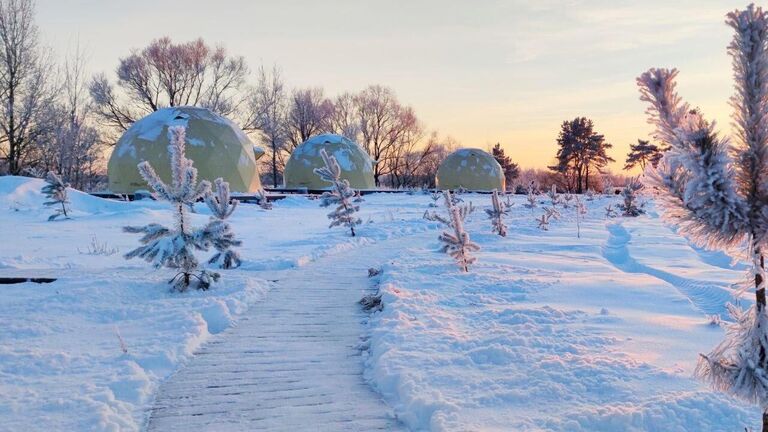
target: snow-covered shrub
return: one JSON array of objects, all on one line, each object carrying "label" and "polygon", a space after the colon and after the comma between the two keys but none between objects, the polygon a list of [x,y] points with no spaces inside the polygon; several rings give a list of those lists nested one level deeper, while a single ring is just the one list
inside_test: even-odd
[{"label": "snow-covered shrub", "polygon": [[590,187],[585,194],[585,196],[587,201],[593,201],[595,197],[595,192]]},{"label": "snow-covered shrub", "polygon": [[429,204],[429,207],[438,207],[438,202],[443,196],[443,194],[439,191],[434,191],[436,192],[432,192],[430,196],[433,202]]},{"label": "snow-covered shrub", "polygon": [[508,214],[508,210],[500,200],[499,197],[498,191],[494,189],[492,193],[492,208],[485,210],[489,218],[492,222],[493,231],[504,238],[507,233],[507,228],[505,223],[503,217]]},{"label": "snow-covered shrub", "polygon": [[553,184],[551,187],[550,191],[548,191],[547,196],[550,198],[551,204],[554,207],[558,204],[560,203],[560,196],[557,192],[557,187]]},{"label": "snow-covered shrub", "polygon": [[580,197],[576,196],[574,200],[575,202],[576,217],[577,233],[577,238],[580,238],[580,227],[582,219],[587,215],[587,207],[582,201]]},{"label": "snow-covered shrub", "polygon": [[78,246],[77,250],[79,254],[88,255],[95,255],[110,256],[115,254],[119,252],[119,249],[115,247],[111,247],[105,242],[99,242],[96,236],[92,236],[90,246],[89,244],[85,251],[81,250]]},{"label": "snow-covered shrub", "polygon": [[448,190],[441,192],[441,194],[444,198],[445,205],[448,210],[448,217],[442,216],[436,212],[429,212],[429,210],[425,211],[423,218],[430,221],[439,222],[450,227],[452,226],[452,221],[450,217],[451,209],[454,207],[458,209],[462,223],[475,209],[471,201],[469,204],[458,205],[456,200],[453,199],[452,193]]},{"label": "snow-covered shrub", "polygon": [[644,186],[635,178],[630,178],[627,182],[621,193],[623,200],[623,204],[619,204],[619,207],[622,211],[624,216],[636,217],[646,212],[643,209],[643,204],[639,204],[639,192]]},{"label": "snow-covered shrub", "polygon": [[549,224],[549,218],[550,218],[547,213],[543,213],[536,221],[539,229],[546,231],[548,230]]},{"label": "snow-covered shrub", "polygon": [[451,203],[450,196],[446,195],[446,201],[448,208],[453,232],[443,232],[438,239],[444,243],[442,250],[452,256],[463,271],[468,273],[469,265],[473,264],[477,259],[469,253],[480,250],[480,246],[470,240],[469,234],[464,230],[463,221],[459,208]]},{"label": "snow-covered shrub", "polygon": [[266,210],[271,210],[273,207],[272,203],[269,201],[265,191],[262,187],[256,192],[257,202],[257,203],[261,209]]},{"label": "snow-covered shrub", "polygon": [[350,186],[349,182],[345,179],[341,179],[341,170],[339,165],[334,156],[328,155],[325,149],[321,149],[321,153],[325,166],[321,168],[315,168],[313,171],[324,181],[331,183],[333,186],[331,191],[327,191],[323,193],[321,206],[326,207],[333,205],[337,206],[327,217],[332,220],[329,228],[336,226],[345,226],[349,228],[353,237],[356,235],[354,227],[362,223],[362,220],[354,214],[359,210],[359,206],[353,205],[350,200],[355,196],[355,192]]},{"label": "snow-covered shrub", "polygon": [[220,178],[215,179],[215,192],[209,190],[205,195],[204,199],[212,214],[212,219],[204,229],[208,234],[205,238],[209,239],[216,252],[208,261],[209,264],[215,264],[218,268],[225,269],[236,268],[242,263],[238,252],[232,249],[232,247],[240,246],[242,242],[236,239],[230,225],[226,220],[232,215],[239,201],[231,199],[229,183]]},{"label": "snow-covered shrub", "polygon": [[44,205],[49,207],[54,206],[55,213],[48,218],[48,222],[54,220],[60,216],[63,216],[63,218],[68,219],[68,207],[69,203],[67,189],[70,185],[64,182],[57,174],[49,170],[45,177],[46,184],[43,187],[41,191],[49,201],[44,202]]},{"label": "snow-covered shrub", "polygon": [[637,78],[642,100],[649,103],[648,114],[656,129],[654,138],[669,149],[656,169],[647,172],[650,184],[659,191],[657,202],[664,211],[664,216],[695,244],[712,249],[739,250],[752,257],[751,274],[755,291],[755,304],[746,311],[732,305],[727,305],[734,323],[727,325],[725,339],[707,355],[702,355],[695,374],[714,388],[760,406],[763,410],[763,431],[768,430],[768,320],[766,306],[764,252],[768,242],[768,187],[765,182],[768,164],[768,19],[761,8],[750,5],[744,10],[731,12],[727,16],[727,23],[736,32],[727,50],[732,59],[736,91],[731,100],[736,137],[733,141],[718,136],[712,123],[705,121],[700,112],[681,100],[675,89],[676,69],[651,69]]},{"label": "snow-covered shrub", "polygon": [[207,250],[212,240],[209,236],[217,234],[212,230],[197,230],[192,227],[187,208],[210,191],[210,183],[206,181],[197,182],[197,171],[193,166],[193,162],[185,157],[185,128],[180,126],[169,127],[170,143],[168,149],[170,154],[172,183],[168,185],[163,182],[149,163],[145,161],[138,164],[139,172],[154,191],[153,195],[156,199],[170,202],[174,210],[175,228],[170,228],[154,223],[142,227],[132,226],[123,227],[125,232],[143,234],[139,241],[143,245],[124,255],[126,259],[141,258],[157,267],[168,267],[180,271],[169,281],[176,290],[183,291],[192,285],[200,289],[206,289],[219,278],[219,273],[198,270],[198,261],[194,254],[194,250]]}]

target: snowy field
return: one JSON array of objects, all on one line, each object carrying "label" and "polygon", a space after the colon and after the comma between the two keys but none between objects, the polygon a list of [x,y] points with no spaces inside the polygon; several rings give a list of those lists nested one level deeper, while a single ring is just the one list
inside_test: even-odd
[{"label": "snowy field", "polygon": [[[0,250],[0,276],[57,277],[53,284],[0,285],[0,430],[141,431],[163,381],[189,361],[194,352],[259,308],[249,308],[268,297],[273,284],[266,275],[275,270],[298,271],[342,253],[364,274],[372,261],[384,271],[369,281],[383,292],[384,311],[373,314],[362,330],[366,379],[410,430],[461,431],[740,431],[759,424],[759,412],[711,391],[691,378],[699,352],[707,352],[724,336],[721,327],[711,324],[711,315],[725,315],[724,303],[733,300],[732,284],[744,279],[744,268],[721,254],[698,250],[662,223],[649,202],[647,216],[605,219],[603,207],[619,198],[598,198],[587,203],[590,210],[577,239],[573,209],[562,210],[564,217],[542,232],[533,220],[542,210],[524,208],[524,197],[515,197],[506,239],[492,234],[484,209],[490,206],[489,195],[462,195],[478,207],[465,226],[482,248],[469,274],[461,273],[452,260],[438,250],[441,225],[421,218],[431,201],[429,195],[381,194],[364,197],[359,236],[352,239],[342,228],[327,230],[326,210],[316,201],[294,196],[277,202],[270,212],[245,203],[233,214],[232,225],[242,241],[243,267],[223,272],[223,280],[207,292],[170,293],[166,282],[173,274],[121,256],[138,244],[137,235],[121,233],[121,226],[171,221],[170,211],[161,203],[108,201],[71,191],[73,220],[46,222],[50,210],[42,207],[41,181],[3,176],[0,180],[0,226],[5,227]],[[198,225],[207,219],[207,209],[200,205],[194,218]],[[88,251],[92,241],[99,246],[97,254]]]}]

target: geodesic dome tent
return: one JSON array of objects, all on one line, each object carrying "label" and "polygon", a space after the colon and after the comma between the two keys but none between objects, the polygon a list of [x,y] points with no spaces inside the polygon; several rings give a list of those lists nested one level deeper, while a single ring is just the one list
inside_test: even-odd
[{"label": "geodesic dome tent", "polygon": [[109,189],[114,193],[130,193],[149,188],[138,172],[137,163],[148,160],[159,176],[165,181],[170,181],[170,165],[168,127],[180,125],[186,126],[186,156],[193,161],[198,171],[198,178],[212,181],[219,177],[230,183],[231,191],[242,192],[254,192],[261,188],[256,160],[265,153],[262,149],[254,146],[248,137],[233,122],[205,108],[191,107],[172,107],[161,109],[144,117],[133,124],[120,138],[108,162]]},{"label": "geodesic dome tent", "polygon": [[505,188],[505,179],[502,168],[492,155],[480,149],[468,148],[458,150],[448,155],[440,165],[437,172],[436,179],[437,187],[442,190],[463,188],[469,190],[488,191],[496,189],[502,192]]},{"label": "geodesic dome tent", "polygon": [[351,187],[355,189],[371,189],[375,187],[373,175],[373,161],[362,147],[353,141],[343,136],[335,134],[322,134],[309,139],[294,149],[286,165],[284,172],[284,187],[290,189],[328,189],[332,184],[322,181],[312,169],[324,167],[324,163],[320,154],[320,149],[325,149],[328,154],[335,157],[342,171],[341,177],[349,181]]}]

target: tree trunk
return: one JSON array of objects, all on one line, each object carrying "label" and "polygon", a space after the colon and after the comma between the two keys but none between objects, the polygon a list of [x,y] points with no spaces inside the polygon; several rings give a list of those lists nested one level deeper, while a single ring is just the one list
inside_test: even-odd
[{"label": "tree trunk", "polygon": [[272,149],[272,171],[273,183],[273,187],[277,188],[277,166],[276,159],[277,149],[273,142]]},{"label": "tree trunk", "polygon": [[762,432],[768,432],[768,411],[764,411],[762,417]]}]

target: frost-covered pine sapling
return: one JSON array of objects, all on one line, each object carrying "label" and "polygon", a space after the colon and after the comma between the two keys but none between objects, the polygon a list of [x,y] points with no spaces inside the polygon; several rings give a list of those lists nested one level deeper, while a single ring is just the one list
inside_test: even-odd
[{"label": "frost-covered pine sapling", "polygon": [[622,211],[624,216],[636,217],[645,212],[642,204],[638,205],[639,201],[639,192],[643,186],[637,179],[631,177],[627,182],[621,193],[624,203],[619,205]]},{"label": "frost-covered pine sapling", "polygon": [[531,209],[531,213],[533,214],[533,209],[537,207],[538,202],[538,198],[534,191],[533,185],[531,183],[531,185],[528,189],[527,197],[526,198],[527,202],[524,206]]},{"label": "frost-covered pine sapling", "polygon": [[442,192],[437,191],[433,192],[432,192],[430,196],[433,202],[429,204],[429,207],[438,207],[437,201],[438,202],[443,196]]},{"label": "frost-covered pine sapling", "polygon": [[551,203],[553,207],[560,203],[560,197],[558,193],[557,192],[556,185],[552,184],[550,191],[547,194],[550,199]]},{"label": "frost-covered pine sapling", "polygon": [[511,211],[511,209],[514,205],[513,198],[513,194],[509,193],[505,194],[505,198],[503,204],[507,212]]},{"label": "frost-covered pine sapling", "polygon": [[618,214],[612,204],[610,204],[605,207],[605,214],[606,218],[613,218],[618,216]]},{"label": "frost-covered pine sapling", "polygon": [[154,223],[142,227],[130,226],[123,227],[125,232],[144,234],[140,241],[143,245],[123,255],[126,259],[141,258],[157,267],[165,267],[177,269],[178,273],[169,281],[176,290],[183,291],[193,284],[193,278],[197,279],[194,285],[200,289],[206,289],[219,278],[218,273],[204,271],[198,272],[198,261],[194,254],[194,250],[207,250],[210,243],[209,234],[203,235],[197,230],[193,229],[189,216],[188,207],[206,194],[210,189],[210,183],[206,181],[197,182],[197,171],[190,160],[185,157],[185,128],[181,126],[169,127],[170,144],[168,148],[171,162],[171,177],[172,181],[170,185],[163,182],[149,163],[145,161],[138,164],[140,174],[153,190],[155,199],[169,201],[174,208],[175,228],[170,228]]},{"label": "frost-covered pine sapling", "polygon": [[266,210],[271,210],[273,207],[272,203],[269,201],[265,191],[262,187],[256,192],[257,202],[258,204],[261,209]]},{"label": "frost-covered pine sapling", "polygon": [[458,209],[461,220],[464,222],[467,218],[475,209],[471,202],[467,205],[458,205],[453,198],[452,194],[449,190],[445,190],[441,194],[444,198],[445,205],[448,211],[448,217],[444,217],[436,212],[429,212],[429,210],[425,211],[424,215],[424,219],[441,223],[447,226],[451,227],[452,223],[450,215],[454,207]]},{"label": "frost-covered pine sapling", "polygon": [[336,159],[332,155],[328,155],[324,148],[320,152],[323,159],[325,166],[321,168],[316,168],[312,171],[319,176],[322,180],[332,184],[332,190],[323,193],[321,207],[327,207],[332,205],[336,206],[335,210],[328,214],[328,218],[332,220],[329,228],[336,226],[345,226],[349,228],[353,237],[356,235],[354,227],[362,223],[361,219],[354,214],[359,210],[359,206],[353,205],[351,199],[355,197],[355,192],[350,186],[349,182],[345,179],[341,179],[341,169]]},{"label": "frost-covered pine sapling", "polygon": [[49,201],[44,202],[44,205],[50,207],[54,207],[55,213],[48,218],[48,221],[52,221],[61,216],[66,219],[68,219],[68,207],[69,203],[67,189],[70,185],[62,181],[62,180],[57,174],[49,170],[44,180],[46,182],[41,191]]},{"label": "frost-covered pine sapling", "polygon": [[580,198],[576,195],[575,200],[576,217],[577,233],[577,238],[580,238],[580,227],[582,219],[587,215],[587,208]]},{"label": "frost-covered pine sapling", "polygon": [[209,191],[205,196],[205,202],[212,213],[212,219],[209,223],[203,230],[205,237],[209,238],[216,252],[208,261],[209,264],[213,264],[222,269],[229,269],[239,267],[241,260],[238,252],[231,248],[241,246],[242,242],[236,239],[230,225],[227,221],[237,206],[238,201],[231,198],[229,183],[220,178],[215,179],[215,191]]},{"label": "frost-covered pine sapling", "polygon": [[471,252],[480,250],[480,246],[470,240],[469,234],[465,231],[462,218],[458,207],[451,205],[449,208],[450,211],[451,225],[453,232],[443,232],[438,239],[444,243],[442,250],[452,256],[463,271],[468,272],[469,266],[475,262],[476,258],[471,255]]},{"label": "frost-covered pine sapling", "polygon": [[545,231],[548,231],[549,221],[549,216],[546,212],[537,219],[536,220],[538,224],[538,228]]},{"label": "frost-covered pine sapling", "polygon": [[505,223],[503,217],[508,214],[508,210],[504,205],[499,198],[498,191],[494,189],[492,193],[492,208],[485,210],[489,218],[492,222],[493,231],[500,236],[505,237],[507,233],[507,228]]},{"label": "frost-covered pine sapling", "polygon": [[768,19],[761,8],[749,5],[746,9],[729,13],[726,22],[736,32],[727,50],[732,59],[736,91],[730,102],[734,109],[733,124],[736,134],[733,144],[715,133],[713,124],[706,122],[698,111],[683,102],[675,90],[677,70],[651,69],[637,78],[642,100],[651,104],[647,111],[651,122],[656,127],[655,138],[669,148],[657,169],[646,174],[659,193],[657,201],[664,211],[664,216],[695,244],[712,249],[741,250],[752,259],[751,277],[755,291],[755,304],[747,310],[729,304],[728,308],[734,322],[727,326],[725,339],[707,355],[702,355],[696,370],[696,376],[719,390],[762,407],[762,431],[768,431],[768,317],[766,311],[766,290],[764,252],[768,242],[768,185],[765,180],[768,167]]},{"label": "frost-covered pine sapling", "polygon": [[572,200],[573,202],[574,196],[570,192],[566,192],[562,197],[562,201],[563,207],[564,209],[568,209],[571,204]]},{"label": "frost-covered pine sapling", "polygon": [[585,195],[587,201],[593,201],[595,197],[595,192],[591,188],[589,189],[588,189]]},{"label": "frost-covered pine sapling", "polygon": [[554,207],[545,207],[544,209],[545,213],[547,216],[548,220],[559,220],[562,216],[560,212]]}]

